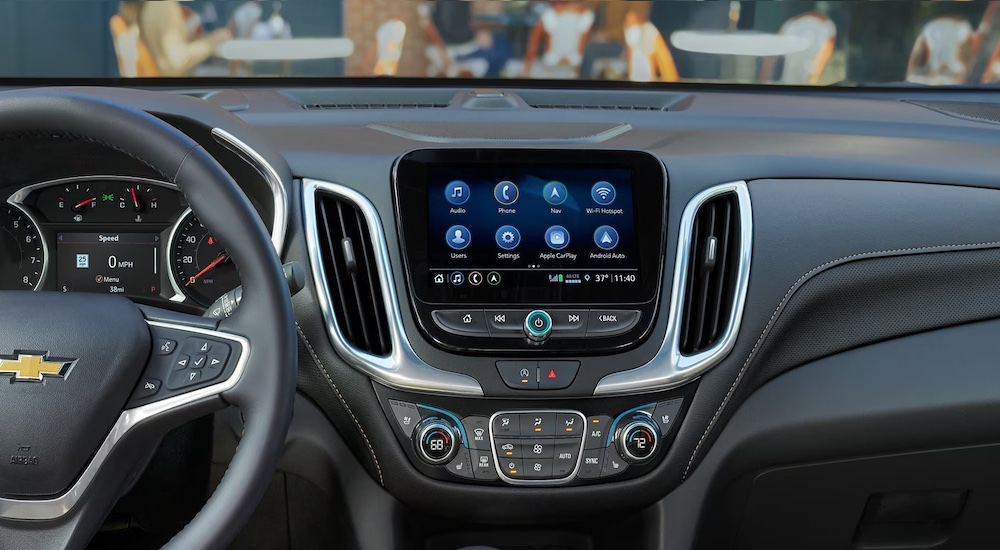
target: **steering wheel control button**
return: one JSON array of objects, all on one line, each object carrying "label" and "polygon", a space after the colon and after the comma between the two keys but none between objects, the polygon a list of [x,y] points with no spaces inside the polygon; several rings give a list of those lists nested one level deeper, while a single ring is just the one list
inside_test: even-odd
[{"label": "steering wheel control button", "polygon": [[415,404],[389,399],[388,403],[398,425],[406,437],[410,437],[415,427],[420,420],[420,415]]},{"label": "steering wheel control button", "polygon": [[177,342],[173,340],[160,338],[154,342],[154,355],[169,355],[173,353],[177,346]]},{"label": "steering wheel control button", "polygon": [[203,376],[201,370],[189,369],[182,370],[176,370],[171,373],[167,385],[170,390],[176,390],[188,387],[196,384],[202,381]]},{"label": "steering wheel control button", "polygon": [[464,204],[469,200],[471,193],[469,186],[464,182],[460,180],[454,180],[448,184],[445,189],[445,197],[450,204],[458,206]]},{"label": "steering wheel control button", "polygon": [[506,414],[497,415],[493,420],[492,431],[493,436],[517,436],[521,434],[520,429],[520,414]]},{"label": "steering wheel control button", "polygon": [[638,323],[641,312],[636,310],[591,310],[588,326],[587,335],[597,337],[607,337],[620,335],[626,333],[630,330]]},{"label": "steering wheel control button", "polygon": [[457,432],[448,421],[436,417],[432,417],[422,421],[417,427],[414,434],[414,442],[418,457],[428,465],[440,465],[450,462],[454,457],[459,447],[457,439]]},{"label": "steering wheel control button", "polygon": [[616,446],[622,457],[633,463],[642,463],[651,459],[655,454],[658,445],[659,431],[650,419],[640,418],[633,418],[617,431],[616,438]]},{"label": "steering wheel control button", "polygon": [[592,416],[587,418],[587,425],[585,431],[585,449],[603,449],[607,446],[607,442],[609,437],[608,430],[611,429],[612,421],[611,417],[602,415]]},{"label": "steering wheel control button", "polygon": [[227,363],[230,351],[228,346],[217,346],[214,352],[209,355],[206,366],[207,369],[224,369]]},{"label": "steering wheel control button", "polygon": [[175,360],[174,365],[174,370],[180,370],[189,369],[191,362],[191,357],[187,355],[181,355]]},{"label": "steering wheel control button", "polygon": [[611,477],[623,473],[629,467],[629,463],[621,457],[614,447],[609,447],[606,451],[601,477]]},{"label": "steering wheel control button", "polygon": [[533,310],[526,317],[523,325],[523,329],[525,334],[530,341],[541,342],[547,339],[551,333],[552,329],[552,320],[548,313],[542,310]]},{"label": "steering wheel control button", "polygon": [[455,458],[445,467],[453,475],[463,478],[470,479],[474,478],[471,455],[468,449],[462,448],[457,451]]},{"label": "steering wheel control button", "polygon": [[489,431],[488,418],[477,416],[470,416],[464,418],[462,422],[464,426],[467,438],[466,442],[470,449],[487,450],[491,449]]},{"label": "steering wheel control button", "polygon": [[468,228],[461,225],[456,225],[449,228],[446,232],[445,239],[448,245],[455,250],[463,250],[468,247],[471,241],[471,233]]},{"label": "steering wheel control button", "polygon": [[197,355],[192,358],[191,363],[191,368],[195,369],[199,369],[205,366],[207,362],[207,356],[203,355]]},{"label": "steering wheel control button", "polygon": [[575,414],[559,413],[556,417],[556,437],[573,436],[577,436],[583,433],[585,427],[582,422],[581,418]]},{"label": "steering wheel control button", "polygon": [[486,310],[485,313],[491,336],[496,337],[523,337],[523,323],[530,310]]},{"label": "steering wheel control button", "polygon": [[525,471],[523,476],[527,479],[552,479],[552,475],[553,463],[552,459],[546,459],[524,458],[522,462]]},{"label": "steering wheel control button", "polygon": [[552,337],[585,337],[587,333],[587,328],[589,317],[589,310],[557,310],[549,312],[552,319]]},{"label": "steering wheel control button", "polygon": [[558,181],[550,181],[544,186],[542,191],[544,199],[551,205],[556,206],[563,204],[568,199],[568,192],[566,186],[562,183]]},{"label": "steering wheel control button", "polygon": [[192,355],[199,354],[204,354],[208,352],[212,349],[213,342],[204,339],[196,338],[187,338],[185,341],[181,352]]},{"label": "steering wheel control button", "polygon": [[160,391],[162,383],[160,380],[153,378],[146,378],[141,380],[133,394],[132,399],[144,399],[155,395]]},{"label": "steering wheel control button", "polygon": [[564,227],[557,225],[549,227],[545,234],[545,240],[547,245],[554,250],[561,250],[568,246],[570,239],[570,234]]},{"label": "steering wheel control button", "polygon": [[564,389],[570,386],[575,378],[580,367],[580,362],[576,361],[541,361],[539,364],[539,389],[548,390]]},{"label": "steering wheel control button", "polygon": [[494,461],[494,458],[491,451],[471,450],[472,459],[473,473],[476,480],[489,481],[498,480],[499,478]]},{"label": "steering wheel control button", "polygon": [[604,461],[605,451],[604,447],[599,449],[588,449],[583,452],[580,469],[577,475],[578,479],[596,479],[601,477]]},{"label": "steering wheel control button", "polygon": [[520,433],[522,437],[541,436],[555,436],[555,419],[556,415],[551,413],[530,413],[530,414],[520,414]]},{"label": "steering wheel control button", "polygon": [[675,399],[658,403],[652,415],[654,421],[659,427],[661,436],[666,437],[678,420],[677,416],[683,403],[683,398]]},{"label": "steering wheel control button", "polygon": [[538,389],[539,385],[538,380],[538,361],[497,361],[497,365],[501,378],[507,386],[513,389],[532,390]]},{"label": "steering wheel control button", "polygon": [[511,458],[523,458],[521,439],[511,438],[497,438],[495,441],[498,459]]},{"label": "steering wheel control button", "polygon": [[603,250],[608,251],[612,250],[619,244],[619,236],[617,231],[613,227],[605,225],[600,227],[595,231],[594,240],[596,245]]},{"label": "steering wheel control button", "polygon": [[604,181],[599,181],[592,187],[591,196],[595,203],[601,206],[607,206],[614,202],[616,195],[616,189],[611,183]]},{"label": "steering wheel control button", "polygon": [[507,206],[514,204],[517,200],[519,196],[519,191],[516,185],[510,181],[502,181],[497,184],[494,190],[494,198],[501,204]]},{"label": "steering wheel control button", "polygon": [[489,336],[489,331],[486,323],[484,314],[482,310],[437,310],[432,312],[432,316],[438,326],[448,332],[459,335],[478,337],[485,337]]}]

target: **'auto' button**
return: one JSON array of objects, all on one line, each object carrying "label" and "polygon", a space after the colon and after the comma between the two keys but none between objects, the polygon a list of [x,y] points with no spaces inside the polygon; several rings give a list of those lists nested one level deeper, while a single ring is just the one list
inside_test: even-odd
[{"label": "'auto' button", "polygon": [[630,330],[638,323],[641,313],[636,310],[591,310],[590,315],[587,333],[588,336],[604,337],[614,336],[626,333]]}]

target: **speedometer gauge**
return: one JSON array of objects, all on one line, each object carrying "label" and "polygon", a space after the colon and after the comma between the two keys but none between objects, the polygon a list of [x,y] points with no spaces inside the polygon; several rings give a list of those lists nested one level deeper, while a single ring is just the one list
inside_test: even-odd
[{"label": "speedometer gauge", "polygon": [[170,248],[173,252],[173,268],[177,284],[185,295],[203,306],[208,306],[222,295],[240,285],[240,278],[236,268],[223,247],[205,228],[192,212],[180,221]]},{"label": "speedometer gauge", "polygon": [[34,290],[40,282],[44,267],[45,254],[42,240],[34,223],[22,213],[8,206],[0,205],[0,290]]}]

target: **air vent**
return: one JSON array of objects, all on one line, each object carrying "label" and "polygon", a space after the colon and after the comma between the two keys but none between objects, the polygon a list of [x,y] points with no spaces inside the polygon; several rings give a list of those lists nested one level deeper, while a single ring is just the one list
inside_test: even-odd
[{"label": "air vent", "polygon": [[721,339],[731,319],[733,302],[736,298],[737,277],[740,251],[740,225],[738,196],[733,192],[728,192],[709,199],[699,208],[693,223],[691,236],[680,341],[680,352],[684,355],[693,355],[710,348]]},{"label": "air vent", "polygon": [[687,95],[658,92],[579,91],[553,90],[524,90],[517,92],[529,107],[541,109],[585,110],[663,112],[675,109],[679,102],[683,101]]},{"label": "air vent", "polygon": [[381,289],[377,265],[369,228],[363,213],[352,203],[336,197],[318,193],[316,207],[318,246],[326,275],[332,309],[344,339],[358,350],[380,356],[387,356],[391,350],[384,296]]},{"label": "air vent", "polygon": [[380,110],[439,109],[448,107],[457,92],[451,89],[423,89],[380,87],[368,88],[342,88],[292,89],[281,92],[287,97],[300,105],[307,110]]}]

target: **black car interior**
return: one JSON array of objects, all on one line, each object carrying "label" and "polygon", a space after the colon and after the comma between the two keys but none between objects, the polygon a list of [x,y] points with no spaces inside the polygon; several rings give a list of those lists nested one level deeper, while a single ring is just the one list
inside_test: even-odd
[{"label": "black car interior", "polygon": [[260,80],[252,82],[10,88],[0,93],[0,262],[0,325],[0,548],[316,548],[432,550],[779,549],[986,549],[1000,547],[998,478],[1000,266],[1000,104],[991,92],[896,88],[850,90],[688,85],[588,88],[553,81],[518,87],[462,80],[314,83]]}]

